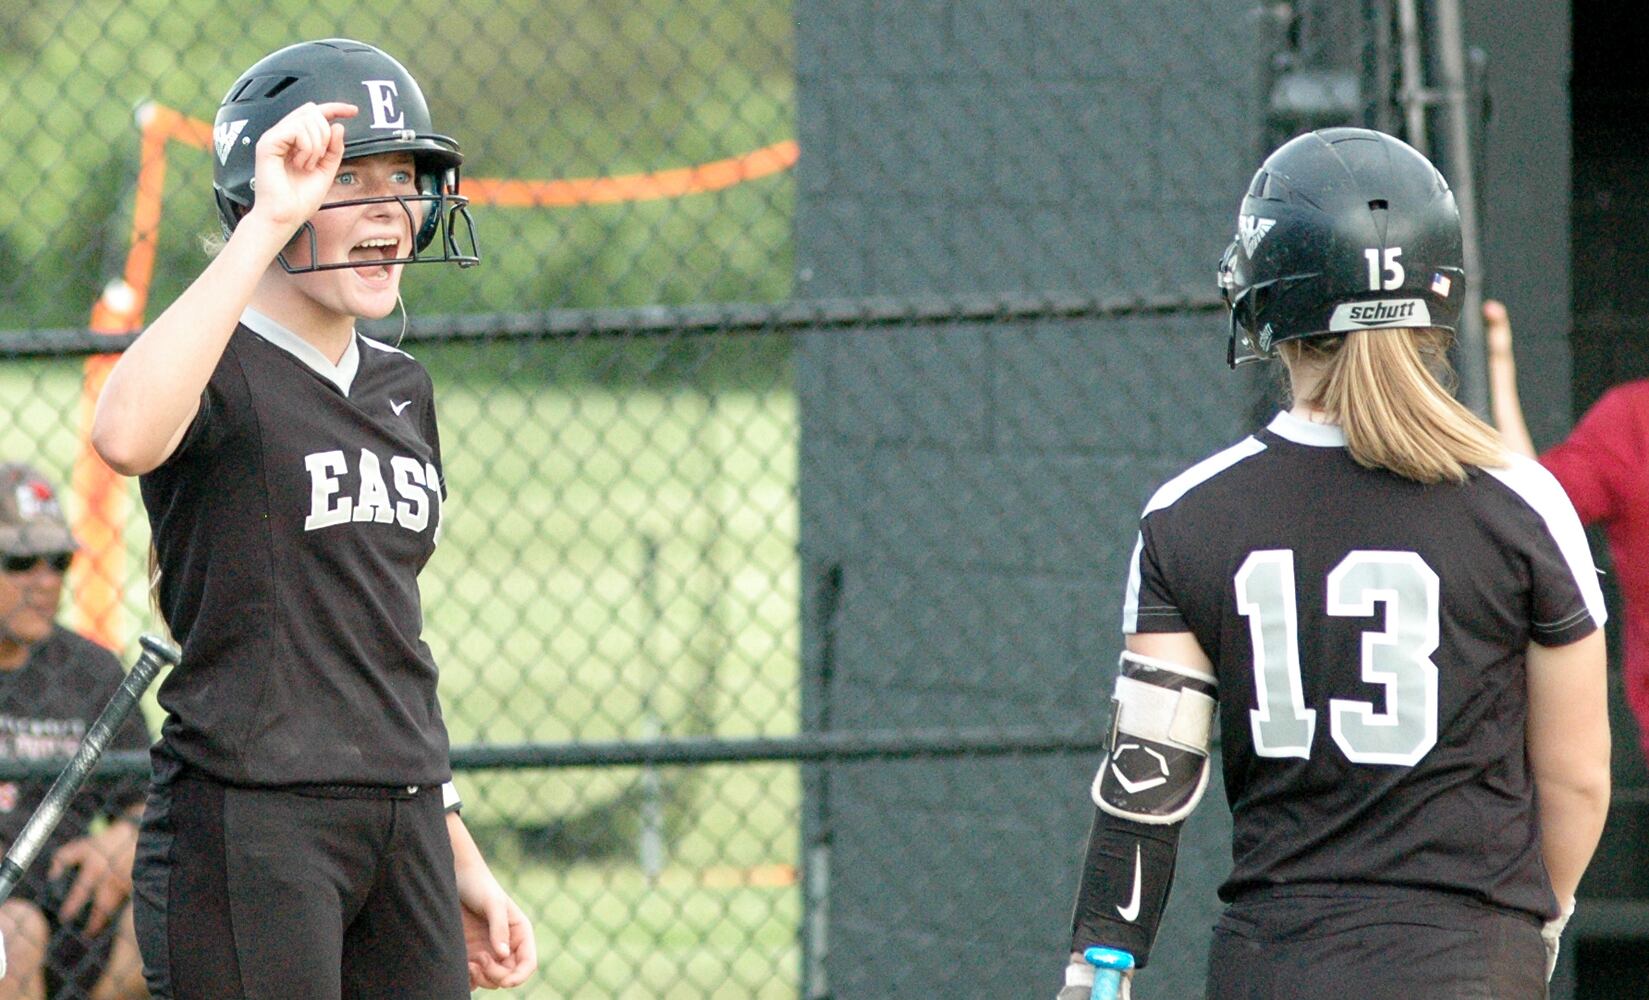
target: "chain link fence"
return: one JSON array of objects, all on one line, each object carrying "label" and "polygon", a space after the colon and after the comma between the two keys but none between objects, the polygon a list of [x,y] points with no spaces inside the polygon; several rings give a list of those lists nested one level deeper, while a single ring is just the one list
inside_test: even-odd
[{"label": "chain link fence", "polygon": [[[0,4],[0,105],[14,198],[0,203],[0,457],[30,460],[62,485],[87,554],[70,573],[62,620],[129,654],[150,617],[143,583],[147,527],[132,484],[110,480],[82,443],[106,357],[198,274],[213,229],[209,124],[228,83],[265,52],[306,37],[355,36],[396,54],[422,83],[438,129],[459,138],[485,264],[476,270],[408,269],[408,316],[363,327],[413,352],[435,378],[451,501],[421,589],[467,819],[497,873],[535,921],[542,969],[519,997],[709,997],[1030,996],[1050,992],[1080,839],[1127,546],[1148,485],[1242,428],[1264,385],[1225,376],[1212,276],[1236,194],[1258,151],[1277,11],[1196,0],[1161,5],[770,0],[410,0],[393,6],[270,0],[258,15],[207,0]],[[941,974],[916,956],[991,922],[1016,921],[1014,989],[983,985],[966,959]],[[949,862],[905,847],[938,836]],[[954,894],[972,880],[993,898]]]}]

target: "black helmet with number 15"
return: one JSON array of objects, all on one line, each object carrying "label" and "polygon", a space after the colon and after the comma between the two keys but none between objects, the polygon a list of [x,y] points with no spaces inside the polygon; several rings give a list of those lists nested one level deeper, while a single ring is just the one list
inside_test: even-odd
[{"label": "black helmet with number 15", "polygon": [[[1273,357],[1275,345],[1285,340],[1389,327],[1456,329],[1465,291],[1459,211],[1446,181],[1429,160],[1406,143],[1384,133],[1360,128],[1333,128],[1301,135],[1275,150],[1254,175],[1240,209],[1237,233],[1219,265],[1219,285],[1230,310],[1229,364]],[[1239,337],[1253,355],[1237,356]]]},{"label": "black helmet with number 15", "polygon": [[[371,265],[425,262],[453,262],[465,267],[479,263],[473,223],[458,185],[463,157],[456,140],[436,132],[420,86],[400,63],[376,47],[348,39],[335,38],[294,44],[270,54],[245,71],[228,91],[217,112],[214,124],[214,189],[220,221],[227,237],[255,200],[255,147],[262,134],[304,103],[346,102],[360,109],[356,117],[339,120],[344,128],[344,160],[401,150],[413,154],[418,195],[391,195],[328,203],[322,209],[379,202],[397,202],[408,215],[415,235],[413,255],[393,260],[372,260]],[[310,265],[293,268],[282,255],[279,262],[290,272],[364,266],[361,262],[317,263],[312,252]]]}]

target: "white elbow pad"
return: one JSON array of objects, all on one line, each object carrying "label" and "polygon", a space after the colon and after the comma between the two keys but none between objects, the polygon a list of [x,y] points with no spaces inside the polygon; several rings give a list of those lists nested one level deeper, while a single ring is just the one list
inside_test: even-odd
[{"label": "white elbow pad", "polygon": [[1114,716],[1106,754],[1092,784],[1091,797],[1098,808],[1111,815],[1147,824],[1179,823],[1191,813],[1206,790],[1210,767],[1209,752],[1217,691],[1217,679],[1206,671],[1124,651],[1121,656],[1113,701]]}]

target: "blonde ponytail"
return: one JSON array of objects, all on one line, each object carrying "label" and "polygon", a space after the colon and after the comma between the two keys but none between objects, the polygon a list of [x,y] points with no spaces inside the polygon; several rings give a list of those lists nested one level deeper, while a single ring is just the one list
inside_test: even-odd
[{"label": "blonde ponytail", "polygon": [[1451,335],[1445,331],[1425,328],[1356,331],[1340,336],[1284,342],[1291,368],[1302,360],[1322,372],[1313,398],[1306,400],[1343,429],[1351,457],[1365,467],[1383,469],[1420,483],[1463,482],[1471,467],[1502,467],[1508,460],[1499,434],[1452,396],[1454,375],[1446,354]]}]

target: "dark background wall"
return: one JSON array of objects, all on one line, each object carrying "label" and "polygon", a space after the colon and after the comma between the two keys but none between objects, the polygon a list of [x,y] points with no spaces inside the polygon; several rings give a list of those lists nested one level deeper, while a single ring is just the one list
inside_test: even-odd
[{"label": "dark background wall", "polygon": [[[1161,480],[1253,428],[1264,380],[1225,371],[1223,320],[1202,307],[1244,183],[1263,152],[1274,26],[1210,0],[1052,5],[1031,0],[803,0],[798,6],[799,130],[796,293],[803,298],[1056,294],[1177,298],[1185,307],[1151,318],[961,322],[824,331],[800,337],[797,374],[801,411],[801,538],[804,572],[804,726],[812,730],[1102,726],[1116,652],[1123,577],[1141,503]],[[807,873],[804,996],[1049,997],[1056,984],[1087,817],[1094,754],[1043,754],[985,760],[834,764],[804,774]],[[1558,2],[1469,3],[1468,39],[1487,55],[1492,113],[1479,151],[1487,293],[1508,301],[1518,328],[1525,404],[1537,439],[1555,441],[1593,377],[1585,342],[1570,384],[1569,5]],[[1199,996],[1215,888],[1228,866],[1229,820],[1217,785],[1187,828],[1177,885],[1148,980],[1154,997]],[[1574,203],[1580,231],[1586,143],[1577,109]],[[1574,280],[1583,289],[1593,279],[1577,248]]]},{"label": "dark background wall", "polygon": [[[801,337],[797,375],[801,409],[801,536],[804,572],[804,725],[812,729],[1102,727],[1119,639],[1122,582],[1140,508],[1156,483],[1245,429],[1244,381],[1224,370],[1223,324],[1210,310],[1153,318],[965,322],[826,332]],[[798,294],[808,298],[1067,294],[1212,299],[1214,267],[1232,230],[1235,197],[1253,166],[1254,23],[1211,32],[1223,4],[1182,0],[1153,5],[1047,4],[1037,0],[878,3],[867,0],[804,0],[798,7],[799,133]],[[809,917],[804,997],[1045,997],[1056,991],[1087,823],[1094,754],[1055,754],[978,760],[841,764],[806,774]],[[1227,860],[1228,821],[1214,800],[1189,830],[1164,959],[1151,967],[1165,997],[1198,989],[1214,885]]]},{"label": "dark background wall", "polygon": [[1572,424],[1569,337],[1571,303],[1569,194],[1571,183],[1568,83],[1570,55],[1569,3],[1565,2],[1469,0],[1466,4],[1466,41],[1486,56],[1488,119],[1481,132],[1477,153],[1484,295],[1504,300],[1513,318],[1526,419],[1538,442],[1551,442]]}]

